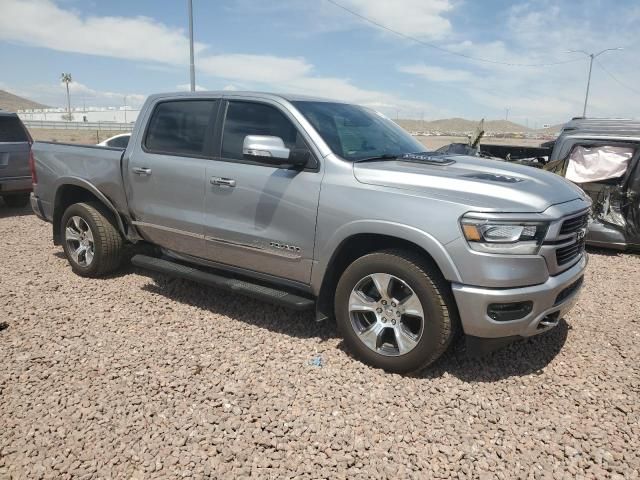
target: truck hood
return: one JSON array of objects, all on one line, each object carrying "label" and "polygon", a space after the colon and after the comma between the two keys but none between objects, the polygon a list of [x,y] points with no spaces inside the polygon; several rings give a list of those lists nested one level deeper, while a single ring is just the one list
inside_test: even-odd
[{"label": "truck hood", "polygon": [[422,196],[466,204],[483,211],[520,212],[542,212],[552,205],[586,197],[581,189],[559,176],[536,168],[470,156],[453,155],[443,157],[453,163],[446,165],[399,159],[397,160],[354,163],[354,174],[357,180],[362,183],[414,191]]}]

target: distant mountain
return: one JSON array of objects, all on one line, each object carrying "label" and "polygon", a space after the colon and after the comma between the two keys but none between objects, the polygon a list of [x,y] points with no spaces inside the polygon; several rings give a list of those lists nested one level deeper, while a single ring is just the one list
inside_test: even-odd
[{"label": "distant mountain", "polygon": [[[398,123],[404,128],[410,131],[438,131],[450,133],[461,133],[474,132],[479,124],[479,120],[470,120],[459,118],[450,118],[430,121],[410,120],[398,120]],[[484,128],[486,132],[501,133],[507,133],[528,132],[532,130],[524,126],[516,123],[504,120],[490,120],[484,122]]]},{"label": "distant mountain", "polygon": [[0,90],[0,109],[12,112],[16,112],[17,110],[32,109],[36,109],[49,108],[45,105],[43,105],[25,98],[12,94],[3,90]]}]

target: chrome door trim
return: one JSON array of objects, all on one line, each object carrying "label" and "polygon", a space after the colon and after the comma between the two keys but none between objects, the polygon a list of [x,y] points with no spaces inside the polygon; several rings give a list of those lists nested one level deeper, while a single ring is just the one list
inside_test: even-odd
[{"label": "chrome door trim", "polygon": [[[206,241],[217,243],[253,251],[259,253],[281,257],[290,260],[299,260],[303,257],[300,252],[295,252],[279,250],[274,247],[269,248],[258,244],[249,244],[220,238],[211,236],[205,236]],[[272,245],[275,242],[271,242]]]},{"label": "chrome door trim", "polygon": [[206,237],[202,234],[199,234],[169,227],[150,223],[138,221],[132,221],[133,225],[137,226],[142,227],[152,228],[169,232],[183,235],[192,237],[194,238],[203,239]]}]

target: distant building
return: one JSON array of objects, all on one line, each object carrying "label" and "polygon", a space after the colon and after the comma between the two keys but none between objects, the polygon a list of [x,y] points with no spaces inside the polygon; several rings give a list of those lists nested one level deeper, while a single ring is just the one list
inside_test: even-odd
[{"label": "distant building", "polygon": [[[140,109],[121,106],[122,107],[100,107],[72,108],[71,114],[73,122],[105,122],[128,123],[135,122],[140,112]],[[51,121],[63,121],[67,120],[67,113],[65,108],[49,108],[47,109],[30,109],[17,111],[19,117],[24,120]]]}]

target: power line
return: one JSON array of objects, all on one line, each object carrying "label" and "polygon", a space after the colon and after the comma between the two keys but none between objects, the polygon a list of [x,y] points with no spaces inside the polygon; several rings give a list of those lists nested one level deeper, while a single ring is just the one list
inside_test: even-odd
[{"label": "power line", "polygon": [[445,53],[475,61],[499,65],[526,67],[537,67],[561,65],[581,61],[577,59],[555,62],[541,63],[527,63],[505,62],[478,57],[455,51],[421,40],[415,37],[393,29],[359,13],[333,0],[326,0],[326,1],[339,8],[364,21],[389,32],[427,47],[435,49]]},{"label": "power line", "polygon": [[640,95],[640,90],[636,90],[636,89],[626,84],[621,81],[613,74],[607,69],[606,69],[598,59],[594,60],[600,68],[609,76],[616,82],[620,85],[637,94]]}]

